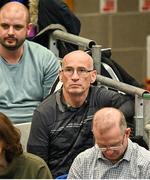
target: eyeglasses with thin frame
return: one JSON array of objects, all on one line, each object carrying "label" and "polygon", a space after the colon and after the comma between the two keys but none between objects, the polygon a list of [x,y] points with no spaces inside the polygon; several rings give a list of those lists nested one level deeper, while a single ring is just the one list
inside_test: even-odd
[{"label": "eyeglasses with thin frame", "polygon": [[106,150],[110,150],[115,151],[120,149],[123,145],[125,135],[124,133],[123,138],[121,144],[117,146],[105,147],[100,147],[98,146],[99,149],[103,152],[108,151]]},{"label": "eyeglasses with thin frame", "polygon": [[76,69],[75,69],[71,67],[67,67],[63,69],[60,71],[64,72],[64,74],[68,76],[72,76],[74,73],[76,71],[78,75],[83,77],[87,75],[87,74],[92,71],[94,70],[89,70],[83,67],[79,67]]}]

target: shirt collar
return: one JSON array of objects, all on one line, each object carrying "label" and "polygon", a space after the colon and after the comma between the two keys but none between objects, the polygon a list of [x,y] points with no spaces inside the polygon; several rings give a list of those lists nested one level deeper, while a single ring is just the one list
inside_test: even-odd
[{"label": "shirt collar", "polygon": [[62,102],[61,97],[62,89],[61,89],[57,91],[56,94],[56,100],[58,107],[61,112],[65,112],[65,106]]},{"label": "shirt collar", "polygon": [[[79,109],[81,107],[75,108],[70,106],[66,104],[64,99],[62,95],[62,88],[60,89],[56,92],[56,100],[58,107],[61,112],[64,112],[70,110],[71,111],[75,111]],[[89,102],[90,90],[87,98],[83,104],[82,106],[83,106]]]},{"label": "shirt collar", "polygon": [[132,142],[129,138],[128,141],[128,145],[124,155],[122,159],[124,159],[128,161],[132,160],[131,159],[132,153]]}]

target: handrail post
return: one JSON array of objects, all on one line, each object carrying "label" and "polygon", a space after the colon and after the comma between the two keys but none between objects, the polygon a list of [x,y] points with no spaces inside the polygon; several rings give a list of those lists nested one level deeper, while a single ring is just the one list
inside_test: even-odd
[{"label": "handrail post", "polygon": [[138,136],[144,136],[144,119],[143,115],[144,117],[143,112],[143,98],[138,96],[139,95],[135,95],[135,113],[134,117],[135,123],[135,135]]},{"label": "handrail post", "polygon": [[144,110],[143,108],[144,114],[144,125],[146,132],[147,133],[143,135],[146,135],[144,136],[147,142],[148,142],[149,147],[150,149],[150,94],[145,94],[143,95],[144,105]]},{"label": "handrail post", "polygon": [[92,48],[92,57],[94,61],[94,68],[97,72],[97,74],[101,74],[101,47],[103,46],[99,45],[93,45]]}]

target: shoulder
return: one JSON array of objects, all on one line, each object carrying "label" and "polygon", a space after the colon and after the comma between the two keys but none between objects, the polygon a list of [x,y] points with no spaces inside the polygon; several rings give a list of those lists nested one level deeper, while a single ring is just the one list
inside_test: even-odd
[{"label": "shoulder", "polygon": [[57,71],[57,75],[60,67],[60,63],[59,60],[52,51],[37,43],[30,41],[26,40],[24,43],[24,59],[25,59],[29,60],[25,62],[30,63],[31,61],[33,65],[34,64],[35,67],[44,68],[40,70],[44,70],[46,73],[50,72],[51,74],[54,73],[53,75],[55,75],[56,70]]},{"label": "shoulder", "polygon": [[85,162],[89,164],[91,164],[92,163],[94,158],[95,158],[95,154],[96,152],[94,146],[91,148],[89,148],[82,152],[78,154],[76,158],[75,157],[75,161],[77,161],[81,163],[85,163]]},{"label": "shoulder", "polygon": [[132,142],[132,149],[133,147],[132,151],[135,156],[135,159],[141,163],[143,162],[144,163],[148,162],[146,163],[150,164],[150,151],[145,149],[145,148],[140,146],[136,143],[130,141],[129,143],[130,147]]},{"label": "shoulder", "polygon": [[57,110],[56,94],[54,94],[56,93],[52,94],[46,97],[44,101],[41,102],[36,109],[35,112],[36,113],[41,116],[40,120],[43,116],[43,118],[48,120],[51,118],[49,117],[54,118]]},{"label": "shoulder", "polygon": [[99,86],[101,87],[91,85],[90,88],[91,92],[97,92],[102,91],[107,89],[103,86]]},{"label": "shoulder", "polygon": [[41,102],[37,108],[39,110],[40,110],[47,107],[50,108],[51,108],[55,107],[56,103],[56,93],[52,93],[54,94],[49,95]]},{"label": "shoulder", "polygon": [[42,102],[39,105],[35,110],[33,116],[31,129],[33,126],[34,128],[32,129],[36,128],[41,129],[45,128],[44,129],[50,128],[48,127],[52,126],[56,119],[57,107],[56,99],[55,94],[53,94],[48,97]]},{"label": "shoulder", "polygon": [[51,173],[45,161],[41,158],[33,154],[24,152],[24,153],[16,157],[16,161],[14,162],[16,162],[18,167],[17,171],[18,175],[17,177],[21,177],[23,179],[43,179],[41,178],[46,179],[50,179],[52,178]]},{"label": "shoulder", "polygon": [[54,55],[54,53],[52,51],[41,45],[32,41],[27,40],[26,39],[24,45],[26,46],[24,47],[31,51],[34,51],[34,53],[39,54],[42,52],[52,55]]},{"label": "shoulder", "polygon": [[112,92],[105,87],[103,86],[97,87],[99,86],[91,86],[90,89],[91,93],[95,94],[98,93],[106,93],[104,92],[108,93],[106,92]]},{"label": "shoulder", "polygon": [[138,148],[139,157],[143,159],[144,160],[148,161],[150,164],[150,151],[146,150],[145,148],[138,145],[136,146],[138,146],[137,150]]},{"label": "shoulder", "polygon": [[20,158],[20,162],[21,162],[25,165],[29,167],[39,168],[43,167],[47,167],[47,166],[44,160],[38,156],[37,156],[33,154],[24,152],[21,156],[20,154],[19,160]]},{"label": "shoulder", "polygon": [[107,89],[103,86],[97,87],[99,86],[91,86],[90,89],[90,95],[92,98],[92,100],[94,96],[95,97],[97,101],[98,98],[96,97],[104,97],[108,95],[108,93],[110,93],[112,92],[107,90],[109,89]]}]

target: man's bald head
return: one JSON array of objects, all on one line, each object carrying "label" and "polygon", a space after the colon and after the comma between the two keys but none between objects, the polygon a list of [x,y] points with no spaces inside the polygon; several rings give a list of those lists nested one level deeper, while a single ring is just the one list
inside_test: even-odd
[{"label": "man's bald head", "polygon": [[89,67],[89,69],[93,69],[93,60],[91,56],[85,52],[81,50],[75,50],[77,51],[73,51],[64,56],[63,60],[62,61],[62,66],[63,68],[65,64],[69,61],[74,60],[78,63],[78,61],[84,61]]},{"label": "man's bald head", "polygon": [[124,131],[127,127],[126,121],[124,116],[122,112],[119,110],[115,108],[109,107],[105,107],[107,108],[103,108],[96,112],[93,119],[93,131],[97,131],[103,134],[104,133],[108,131],[113,128],[120,128],[121,133],[125,132]]},{"label": "man's bald head", "polygon": [[5,5],[0,8],[0,16],[3,16],[1,15],[6,13],[7,15],[8,11],[10,15],[11,13],[13,17],[14,14],[18,15],[17,14],[22,16],[22,18],[25,18],[27,23],[31,22],[30,21],[30,17],[29,12],[26,6],[19,2],[15,2],[15,1],[13,2],[9,2],[5,4]]}]

